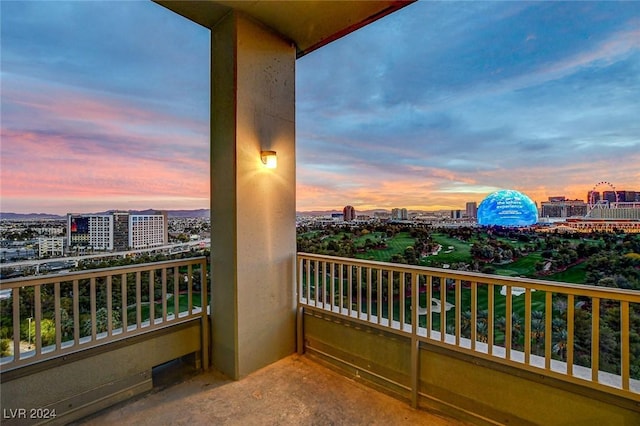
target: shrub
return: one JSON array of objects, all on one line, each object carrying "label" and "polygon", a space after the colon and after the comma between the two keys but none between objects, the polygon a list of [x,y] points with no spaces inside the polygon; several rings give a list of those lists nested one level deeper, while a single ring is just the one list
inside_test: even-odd
[{"label": "shrub", "polygon": [[11,355],[11,350],[10,350],[12,342],[10,339],[0,339],[0,356],[3,357]]}]

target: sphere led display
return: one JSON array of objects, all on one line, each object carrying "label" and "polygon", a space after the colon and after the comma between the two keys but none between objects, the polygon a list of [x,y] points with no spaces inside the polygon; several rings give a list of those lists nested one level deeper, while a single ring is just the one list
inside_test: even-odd
[{"label": "sphere led display", "polygon": [[535,203],[527,196],[519,191],[511,190],[501,190],[491,194],[484,199],[478,207],[477,216],[478,224],[489,226],[502,226],[511,227],[528,226],[537,223],[538,219],[538,212]]}]

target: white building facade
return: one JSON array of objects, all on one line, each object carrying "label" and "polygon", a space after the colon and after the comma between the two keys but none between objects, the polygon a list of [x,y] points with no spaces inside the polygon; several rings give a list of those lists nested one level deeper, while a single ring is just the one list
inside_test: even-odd
[{"label": "white building facade", "polygon": [[129,220],[129,247],[132,249],[146,248],[159,246],[167,244],[168,238],[168,222],[166,212],[161,214],[145,215],[130,215]]},{"label": "white building facade", "polygon": [[113,215],[97,215],[89,217],[89,247],[95,250],[113,250]]},{"label": "white building facade", "polygon": [[39,255],[40,258],[47,257],[62,257],[64,254],[65,237],[42,237],[38,239]]}]

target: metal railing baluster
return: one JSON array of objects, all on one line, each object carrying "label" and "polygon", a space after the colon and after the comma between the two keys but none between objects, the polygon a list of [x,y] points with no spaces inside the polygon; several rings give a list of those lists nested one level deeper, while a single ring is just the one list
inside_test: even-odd
[{"label": "metal railing baluster", "polygon": [[97,337],[97,325],[96,302],[96,278],[91,276],[90,281],[90,307],[91,329],[91,340],[95,341]]},{"label": "metal railing baluster", "polygon": [[574,295],[570,294],[567,297],[567,334],[566,349],[567,353],[566,357],[567,371],[567,376],[573,376],[574,352],[574,310],[575,304],[574,299]]},{"label": "metal railing baluster", "polygon": [[[36,359],[42,352],[42,338],[41,331],[42,312],[41,285],[36,285],[34,288],[34,311],[35,333],[35,353]],[[27,333],[31,334],[31,328],[30,326]]]},{"label": "metal railing baluster", "polygon": [[549,371],[551,368],[552,338],[552,298],[553,294],[551,291],[547,291],[545,295],[545,370]]},{"label": "metal railing baluster", "polygon": [[594,383],[599,381],[599,339],[600,317],[600,298],[594,297],[592,300],[592,320],[591,339],[592,343],[591,348],[591,379]]},{"label": "metal railing baluster", "polygon": [[471,338],[471,350],[476,351],[477,331],[478,323],[477,318],[478,314],[477,297],[477,284],[474,280],[470,283],[471,297],[470,301],[471,313],[471,325],[470,323],[471,331],[470,330]]},{"label": "metal railing baluster", "polygon": [[113,314],[112,291],[112,275],[108,275],[106,278],[107,302],[107,336],[112,336],[113,332],[113,317],[112,312]]},{"label": "metal railing baluster", "polygon": [[56,339],[55,346],[56,350],[61,350],[62,338],[61,316],[60,295],[60,282],[54,282],[54,313],[55,329]]}]

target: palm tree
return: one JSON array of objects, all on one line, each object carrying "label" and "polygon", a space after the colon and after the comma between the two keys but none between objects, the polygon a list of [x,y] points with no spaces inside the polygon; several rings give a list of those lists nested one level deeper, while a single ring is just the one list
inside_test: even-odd
[{"label": "palm tree", "polygon": [[555,343],[553,344],[552,349],[553,353],[560,357],[562,361],[566,360],[567,344],[567,331],[564,329],[560,329],[553,332],[553,336],[552,338]]},{"label": "palm tree", "polygon": [[488,342],[488,310],[479,310],[477,317],[477,340],[486,343]]},{"label": "palm tree", "polygon": [[[520,338],[522,334],[521,323],[521,319],[516,313],[512,313],[511,334],[511,343],[510,347],[512,348],[515,346],[516,348],[520,346]],[[506,317],[500,317],[495,321],[496,328],[506,334]]]},{"label": "palm tree", "polygon": [[534,348],[534,353],[540,355],[540,344],[544,342],[545,331],[546,329],[544,313],[543,311],[536,311],[531,311],[531,336],[533,340],[535,349]]},{"label": "palm tree", "polygon": [[483,321],[479,321],[477,324],[477,337],[478,341],[485,343],[489,342],[488,341],[488,325],[487,323]]},{"label": "palm tree", "polygon": [[512,315],[512,349],[514,346],[517,348],[521,346],[520,341],[522,334],[522,323],[521,319],[518,314],[514,312]]},{"label": "palm tree", "polygon": [[495,328],[503,333],[507,332],[506,331],[506,320],[504,316],[500,316],[502,317],[497,318],[495,322]]},{"label": "palm tree", "polygon": [[467,310],[461,313],[461,328],[460,332],[461,336],[469,338],[470,337],[471,323],[471,310]]}]

